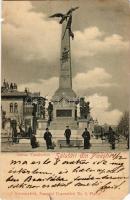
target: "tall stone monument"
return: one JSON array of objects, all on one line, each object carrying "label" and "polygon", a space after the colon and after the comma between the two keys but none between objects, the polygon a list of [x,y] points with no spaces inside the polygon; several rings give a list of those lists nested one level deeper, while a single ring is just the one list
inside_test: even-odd
[{"label": "tall stone monument", "polygon": [[71,129],[77,129],[77,115],[76,104],[77,100],[76,95],[72,88],[72,75],[71,56],[71,51],[70,38],[71,36],[73,40],[74,39],[74,35],[71,29],[72,19],[72,12],[78,8],[78,7],[70,9],[65,15],[64,15],[60,13],[50,16],[53,17],[61,17],[60,24],[62,24],[61,44],[60,66],[59,71],[59,87],[56,91],[52,98],[53,104],[53,120],[51,123],[51,128],[56,129],[65,129],[66,125],[69,125]]}]

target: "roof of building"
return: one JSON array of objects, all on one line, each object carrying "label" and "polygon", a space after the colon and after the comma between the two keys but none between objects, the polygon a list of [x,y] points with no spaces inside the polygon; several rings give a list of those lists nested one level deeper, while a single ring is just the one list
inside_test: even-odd
[{"label": "roof of building", "polygon": [[10,91],[12,90],[5,90],[7,91],[2,91],[1,94],[1,98],[5,98],[3,99],[8,98],[31,98],[35,99],[33,98],[44,99],[45,100],[47,98],[40,96],[40,93],[36,93],[26,92],[15,90]]},{"label": "roof of building", "polygon": [[42,99],[46,99],[45,97],[41,97],[40,94],[40,92],[33,92],[35,93],[30,92],[28,88],[24,88],[26,89],[23,91],[18,91],[18,88],[16,83],[10,83],[10,84],[4,80],[3,85],[1,87],[1,98],[5,98],[3,99],[8,98],[27,98],[25,97],[34,99],[36,98],[37,100],[37,98],[40,99],[38,98]]},{"label": "roof of building", "polygon": [[2,91],[1,94],[1,98],[4,97],[2,98],[7,97],[26,97],[27,95],[27,93],[26,92],[22,92],[15,90],[12,91],[10,90],[6,91]]}]

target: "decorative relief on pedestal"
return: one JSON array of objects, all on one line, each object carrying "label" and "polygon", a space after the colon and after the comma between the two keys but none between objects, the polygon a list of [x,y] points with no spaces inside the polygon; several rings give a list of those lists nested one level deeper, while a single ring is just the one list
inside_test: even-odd
[{"label": "decorative relief on pedestal", "polygon": [[69,49],[68,49],[65,47],[62,53],[62,58],[61,56],[62,63],[64,63],[68,61],[69,57]]}]

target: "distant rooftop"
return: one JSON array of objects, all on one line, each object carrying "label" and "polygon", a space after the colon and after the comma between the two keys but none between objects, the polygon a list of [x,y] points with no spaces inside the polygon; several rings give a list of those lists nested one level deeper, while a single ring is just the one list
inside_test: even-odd
[{"label": "distant rooftop", "polygon": [[1,91],[1,97],[26,97],[27,95],[27,93],[25,92],[15,91],[11,91],[7,90],[9,91]]},{"label": "distant rooftop", "polygon": [[10,92],[17,91],[17,84],[15,83],[10,82],[12,83],[10,83],[4,80],[2,86],[1,87],[1,91],[2,93],[6,92]]},{"label": "distant rooftop", "polygon": [[18,88],[16,83],[10,83],[4,80],[2,85],[1,88],[1,97],[5,98],[8,97],[19,97],[17,98],[21,97],[25,97],[29,96],[33,98],[38,97],[40,97],[40,92],[36,92],[34,93],[30,92],[28,88],[24,88],[26,89],[23,91],[18,91]]}]

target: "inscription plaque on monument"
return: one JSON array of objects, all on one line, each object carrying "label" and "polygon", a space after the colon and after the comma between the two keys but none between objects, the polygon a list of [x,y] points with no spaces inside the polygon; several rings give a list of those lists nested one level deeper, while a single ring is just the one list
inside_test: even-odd
[{"label": "inscription plaque on monument", "polygon": [[56,110],[56,116],[59,117],[72,117],[72,110],[66,109],[62,109],[64,110]]}]

